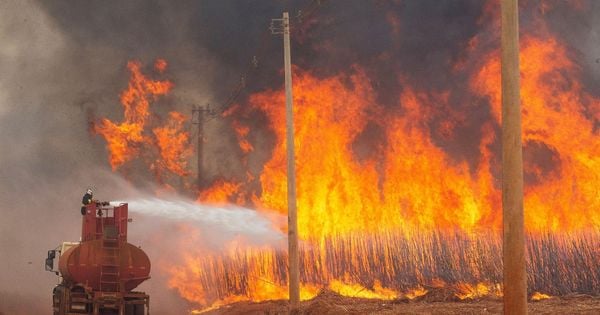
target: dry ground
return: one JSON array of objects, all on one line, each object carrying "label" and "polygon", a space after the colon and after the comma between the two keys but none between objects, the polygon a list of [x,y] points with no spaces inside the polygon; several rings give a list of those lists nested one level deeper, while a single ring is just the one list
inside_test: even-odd
[{"label": "dry ground", "polygon": [[[333,314],[455,314],[459,315],[478,314],[502,314],[502,300],[495,298],[486,298],[474,300],[456,302],[439,295],[428,295],[416,300],[400,300],[388,301],[343,297],[331,292],[323,292],[312,300],[302,302],[298,314],[324,315]],[[529,314],[585,314],[596,315],[600,314],[600,297],[574,294],[562,297],[555,297],[545,300],[528,303]],[[287,301],[268,301],[260,303],[240,302],[222,307],[202,314],[217,315],[225,314],[264,315],[272,315],[287,314]]]}]

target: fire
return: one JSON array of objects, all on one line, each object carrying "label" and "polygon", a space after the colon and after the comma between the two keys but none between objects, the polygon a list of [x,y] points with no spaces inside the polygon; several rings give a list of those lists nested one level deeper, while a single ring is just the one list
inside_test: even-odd
[{"label": "fire", "polygon": [[543,293],[538,292],[534,292],[532,296],[531,295],[531,300],[534,301],[540,301],[545,299],[549,299],[552,298],[551,296]]},{"label": "fire", "polygon": [[198,199],[199,202],[203,202],[213,204],[227,204],[231,196],[236,195],[239,190],[241,183],[235,183],[230,181],[220,180],[213,184],[210,188],[203,190]]},{"label": "fire", "polygon": [[[456,161],[446,151],[435,144],[429,126],[437,106],[449,106],[449,94],[416,91],[403,79],[398,112],[383,114],[367,77],[358,66],[349,73],[321,79],[297,68],[295,72],[295,100],[298,207],[299,236],[305,241],[301,258],[302,282],[331,289],[344,295],[394,298],[407,291],[406,296],[414,298],[428,293],[423,287],[402,286],[397,283],[425,283],[438,281],[453,286],[459,299],[472,299],[490,295],[501,296],[501,256],[501,241],[497,234],[501,227],[500,190],[492,170],[495,160],[491,148],[496,140],[495,128],[500,122],[499,66],[497,54],[492,54],[469,82],[474,94],[490,99],[492,119],[481,126],[480,158],[475,168],[466,161]],[[535,274],[533,288],[548,288],[555,292],[577,291],[578,279],[563,287],[555,285],[556,276],[546,270],[560,270],[570,263],[573,245],[584,255],[585,267],[592,271],[597,258],[590,246],[598,236],[576,233],[588,230],[596,231],[600,226],[598,209],[600,200],[597,188],[600,154],[598,137],[585,108],[595,108],[600,100],[584,92],[581,85],[561,74],[578,75],[578,68],[567,58],[566,49],[555,40],[526,37],[522,49],[522,59],[537,61],[523,64],[522,92],[525,151],[540,149],[550,153],[550,166],[534,159],[524,164],[528,183],[525,196],[526,228],[532,234],[528,243],[529,271]],[[286,209],[285,130],[284,95],[282,91],[266,91],[249,97],[249,107],[266,115],[277,140],[272,156],[258,176],[261,188],[260,193],[248,197],[244,184],[236,185],[238,191],[228,191],[229,200],[237,194],[240,203],[254,202],[261,211],[275,210],[284,214]],[[268,280],[285,289],[285,256],[266,262],[257,257],[273,250],[262,250],[243,260],[227,255],[206,257],[200,263],[206,274],[219,275],[210,265],[234,261],[242,264],[227,270],[248,270],[250,262],[270,266]],[[381,129],[382,144],[368,152],[356,152],[355,144],[368,123]],[[266,290],[249,279],[244,285],[224,292]],[[234,124],[242,148],[248,131]],[[446,121],[442,127],[450,137],[457,121]],[[347,275],[351,273],[379,281],[376,285]],[[564,262],[539,251],[553,248]],[[593,273],[585,282],[600,283],[600,275]],[[221,280],[213,276],[207,287],[220,286]],[[286,292],[269,293],[272,298],[282,298]],[[570,232],[561,236],[547,236],[548,232]],[[441,248],[453,249],[442,254]],[[472,279],[476,281],[464,282],[459,279]]]},{"label": "fire", "polygon": [[461,283],[457,284],[458,291],[460,292],[455,294],[458,298],[462,300],[469,299],[475,299],[480,297],[489,295],[491,290],[492,285],[480,282],[475,285],[472,285],[468,283]]},{"label": "fire", "polygon": [[402,95],[400,102],[405,109],[405,113],[389,122],[388,140],[389,148],[386,152],[385,180],[383,186],[383,194],[387,199],[381,207],[386,213],[384,221],[393,223],[392,227],[397,228],[409,224],[415,228],[430,230],[432,229],[457,228],[467,232],[475,231],[478,227],[497,228],[499,220],[494,218],[493,205],[489,200],[493,197],[493,188],[482,180],[491,177],[488,170],[482,168],[477,176],[470,175],[469,166],[463,162],[454,165],[444,151],[434,145],[425,126],[429,115],[424,109],[446,101],[444,98],[432,99],[426,95],[407,89]]},{"label": "fire", "polygon": [[[395,299],[400,295],[393,290],[383,287],[379,281],[375,281],[372,289],[365,288],[365,287],[359,284],[350,282],[351,281],[346,282],[339,280],[333,280],[329,285],[329,289],[340,294],[341,295],[353,297],[366,298],[387,299],[388,300]],[[346,280],[349,280],[349,277],[346,277]]]},{"label": "fire", "polygon": [[[298,209],[298,221],[300,237],[306,239],[310,237],[317,238],[358,229],[372,231],[378,230],[380,221],[376,221],[378,212],[375,207],[380,199],[377,189],[377,174],[373,161],[362,165],[353,158],[352,143],[366,123],[366,106],[375,106],[374,97],[363,73],[359,72],[347,78],[341,76],[323,80],[319,80],[306,73],[297,71],[294,80],[296,93],[295,98],[296,135]],[[284,104],[284,95],[282,91],[268,91],[251,96],[250,103],[253,107],[266,113],[270,122],[270,126],[277,138],[272,157],[265,165],[260,180],[262,189],[258,206],[264,209],[272,209],[285,214],[287,203],[285,139],[285,109],[279,104]],[[348,79],[354,87],[353,91],[344,87],[342,79]],[[362,220],[372,215],[372,220]]]},{"label": "fire", "polygon": [[[364,73],[357,69],[355,74],[320,80],[300,70],[294,79],[296,89],[296,127],[298,176],[298,201],[300,234],[303,239],[318,238],[355,231],[374,232],[406,228],[457,228],[470,231],[482,226],[499,228],[499,220],[493,214],[489,201],[498,192],[482,181],[490,178],[489,170],[482,170],[482,174],[473,179],[467,164],[453,165],[444,151],[433,144],[425,127],[428,114],[424,109],[444,100],[444,96],[434,100],[423,93],[418,93],[406,87],[399,103],[404,109],[403,115],[395,117],[376,117],[374,122],[387,129],[386,138],[387,150],[368,153],[369,158],[358,162],[353,151],[353,145],[368,122],[367,108],[375,112],[383,110],[374,102],[375,96]],[[258,207],[265,209],[273,209],[284,213],[286,208],[285,138],[284,128],[283,93],[278,90],[251,96],[250,103],[256,108],[266,112],[277,137],[277,143],[273,155],[260,176],[262,190]],[[375,158],[379,153],[384,155],[383,167]],[[351,82],[353,89],[345,88],[346,81]],[[454,212],[444,211],[450,206]]]},{"label": "fire", "polygon": [[[368,122],[367,108],[375,112],[382,111],[374,101],[375,97],[364,74],[359,70],[349,77],[341,76],[320,80],[300,70],[294,79],[296,86],[297,147],[298,181],[298,200],[300,236],[305,239],[317,239],[355,231],[376,232],[403,229],[409,231],[415,228],[458,228],[464,231],[473,231],[481,227],[499,228],[498,205],[498,190],[492,186],[490,170],[481,167],[479,175],[471,176],[468,163],[453,164],[449,156],[434,144],[425,125],[429,114],[425,109],[439,102],[447,102],[444,96],[433,98],[423,93],[417,93],[407,86],[399,102],[403,108],[402,116],[373,118],[376,123],[387,129],[385,141],[389,147],[383,152],[369,152],[367,159],[358,162],[353,151],[353,145]],[[250,102],[253,107],[266,113],[270,119],[272,128],[277,136],[277,143],[271,160],[266,163],[260,178],[262,190],[257,207],[264,209],[274,209],[285,214],[286,204],[285,145],[284,128],[283,93],[279,91],[269,91],[251,96]],[[384,155],[384,162],[375,160],[378,154]],[[345,87],[346,81],[352,82],[352,90]],[[455,211],[445,211],[449,207]]]},{"label": "fire", "polygon": [[94,131],[104,137],[107,142],[107,148],[109,152],[109,160],[113,170],[135,157],[138,153],[138,147],[142,144],[149,141],[143,133],[147,118],[150,114],[149,109],[149,98],[163,95],[169,92],[173,85],[168,81],[154,81],[149,79],[141,73],[141,65],[139,62],[131,61],[126,65],[131,74],[130,81],[128,87],[121,95],[120,100],[124,110],[124,121],[118,124],[116,124],[106,118],[102,119],[99,124],[95,125]]},{"label": "fire", "polygon": [[155,68],[157,72],[162,73],[166,70],[168,63],[163,59],[157,59],[154,64],[154,68]]},{"label": "fire", "polygon": [[[468,42],[467,53],[482,61],[469,64],[461,60],[453,70],[470,74],[462,100],[451,91],[423,91],[412,85],[408,77],[400,78],[397,104],[391,109],[377,103],[377,92],[365,70],[356,64],[346,72],[324,77],[299,68],[294,69],[295,137],[302,299],[311,299],[323,288],[349,296],[386,299],[415,298],[428,294],[433,288],[450,287],[457,299],[474,299],[490,295],[501,296],[501,197],[498,169],[498,132],[501,121],[499,52],[488,52],[478,36]],[[588,93],[579,81],[581,69],[570,57],[567,47],[541,28],[536,34],[521,37],[521,87],[525,168],[525,224],[528,232],[527,255],[530,288],[555,295],[586,290],[596,294],[600,286],[599,255],[594,245],[600,241],[600,142],[598,131],[600,98]],[[284,91],[267,90],[250,95],[246,104],[233,106],[226,113],[243,155],[242,163],[247,169],[244,180],[220,179],[198,193],[198,201],[216,204],[234,203],[253,206],[257,211],[287,213],[287,193]],[[170,286],[186,299],[208,308],[238,301],[258,301],[287,298],[287,254],[273,247],[229,246],[223,251],[186,252],[183,264],[169,267]],[[125,119],[119,125],[105,118],[94,129],[106,139],[113,170],[140,156],[142,147],[157,151],[152,165],[182,177],[189,174],[187,159],[191,153],[183,115],[172,111],[165,126],[150,126],[149,101],[168,93],[173,85],[168,81],[153,81],[141,74],[139,62],[128,64],[132,77],[127,90],[121,95]],[[438,138],[451,139],[476,106],[488,106],[477,136],[479,156],[459,159],[440,144]],[[235,118],[251,113],[264,115],[275,140],[272,152],[259,170],[248,167],[250,157],[265,155],[253,141],[253,129]],[[156,63],[155,69],[162,74],[167,66],[165,60]],[[572,274],[572,265],[586,269],[586,274]],[[455,113],[451,109],[462,108],[465,113]],[[536,292],[532,299],[544,296]],[[469,103],[461,107],[454,102]]]},{"label": "fire", "polygon": [[[317,238],[355,231],[373,232],[410,227],[426,228],[459,228],[465,232],[483,228],[501,228],[499,189],[494,184],[488,147],[495,138],[487,124],[482,129],[484,136],[481,144],[482,162],[474,176],[466,162],[456,162],[432,142],[427,125],[431,115],[428,109],[448,102],[445,96],[414,91],[406,85],[399,101],[403,113],[395,117],[368,117],[366,109],[376,112],[381,110],[374,101],[374,95],[364,74],[356,69],[355,74],[319,80],[304,72],[298,70],[294,79],[296,92],[295,105],[298,177],[298,200],[300,235],[304,239]],[[522,50],[523,64],[522,96],[525,151],[541,148],[549,151],[555,165],[543,165],[536,161],[526,163],[526,174],[533,179],[534,185],[528,185],[525,198],[526,228],[533,232],[556,231],[573,231],[600,226],[600,200],[596,183],[600,180],[597,170],[600,166],[600,146],[592,120],[586,117],[583,103],[595,108],[600,101],[583,92],[580,84],[561,73],[577,76],[577,67],[567,58],[566,50],[554,40],[526,38]],[[282,91],[268,91],[250,97],[250,105],[267,114],[278,140],[273,155],[260,176],[262,190],[258,207],[286,212],[285,142],[283,101],[284,96]],[[352,146],[370,118],[387,130],[382,175],[377,169],[380,162],[373,158],[357,161]],[[486,88],[481,94],[490,98],[496,123],[500,122],[499,62],[492,56],[472,82],[473,88]],[[352,90],[343,86],[346,81],[351,82]]]},{"label": "fire", "polygon": [[177,112],[169,112],[169,120],[166,126],[159,127],[152,129],[156,139],[156,143],[159,149],[160,159],[157,159],[157,163],[168,170],[180,176],[185,176],[189,174],[187,170],[187,158],[191,155],[192,151],[189,146],[189,137],[188,133],[182,131],[184,123],[186,119],[183,115]]},{"label": "fire", "polygon": [[[429,293],[429,288],[448,288],[457,299],[475,299],[485,296],[502,296],[501,286],[502,272],[501,260],[502,240],[498,235],[484,234],[474,238],[471,234],[441,232],[406,235],[398,232],[394,234],[381,234],[376,237],[361,235],[331,238],[320,244],[303,243],[300,249],[301,281],[304,285],[316,288],[325,288],[344,295],[359,297],[376,297],[382,299],[392,299],[404,297],[414,299]],[[270,292],[270,299],[287,299],[286,278],[287,255],[283,252],[267,248],[249,248],[239,247],[219,254],[199,252],[187,264],[171,269],[173,285],[185,297],[185,291],[195,287],[195,292],[208,292],[201,300],[188,299],[204,305],[213,305],[242,292],[243,300],[264,300],[255,292]],[[593,245],[600,241],[598,232],[567,237],[547,236],[531,237],[527,244],[528,256],[527,269],[531,276],[530,283],[531,290],[543,290],[556,295],[571,292],[585,292],[600,283],[600,273],[595,267],[598,262],[597,251]],[[569,266],[577,265],[588,272],[573,274]],[[303,299],[315,296],[318,291],[314,290],[309,294],[302,293]]]},{"label": "fire", "polygon": [[429,291],[420,286],[418,286],[418,287],[411,290],[405,294],[406,297],[411,300],[426,295],[428,292]]},{"label": "fire", "polygon": [[239,122],[235,121],[233,123],[233,127],[236,133],[239,143],[239,145],[243,152],[244,153],[246,154],[254,150],[254,148],[252,144],[247,140],[247,136],[251,129],[247,126],[242,126]]},{"label": "fire", "polygon": [[[150,169],[154,170],[159,181],[164,183],[163,176],[167,171],[178,176],[185,176],[189,175],[187,160],[192,154],[189,144],[189,133],[184,130],[184,124],[187,119],[183,114],[174,111],[169,113],[166,125],[160,125],[151,117],[150,104],[161,96],[167,95],[174,86],[169,80],[153,80],[142,73],[142,64],[137,61],[131,61],[126,65],[131,75],[127,89],[121,93],[120,101],[124,111],[124,121],[116,123],[106,118],[101,118],[94,126],[94,132],[102,136],[106,141],[111,167],[116,170],[128,162],[139,158],[146,159]],[[154,68],[158,73],[162,73],[166,70],[167,62],[159,58],[155,63]]]},{"label": "fire", "polygon": [[[523,108],[523,138],[525,154],[529,150],[543,150],[551,156],[550,166],[526,160],[525,175],[530,178],[534,185],[527,185],[524,199],[526,227],[530,231],[573,231],[600,226],[600,196],[597,183],[600,179],[600,141],[592,119],[586,113],[598,108],[600,100],[584,92],[582,85],[578,81],[571,79],[579,77],[579,69],[569,58],[565,47],[552,38],[542,39],[529,36],[523,39],[521,49],[521,100]],[[489,58],[472,83],[475,91],[489,98],[492,105],[494,118],[500,122],[500,86],[499,79],[500,67],[498,58],[493,56]]]}]

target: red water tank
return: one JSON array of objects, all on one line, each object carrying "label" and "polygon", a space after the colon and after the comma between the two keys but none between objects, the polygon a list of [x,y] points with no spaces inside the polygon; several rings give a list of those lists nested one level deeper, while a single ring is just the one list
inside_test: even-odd
[{"label": "red water tank", "polygon": [[123,291],[130,291],[149,278],[150,268],[150,262],[148,256],[139,248],[127,242],[128,209],[125,203],[114,206],[107,203],[92,203],[86,207],[86,212],[83,217],[82,240],[80,244],[69,249],[60,255],[59,264],[59,270],[65,281],[75,284],[81,284],[95,291],[106,291],[110,292]]}]

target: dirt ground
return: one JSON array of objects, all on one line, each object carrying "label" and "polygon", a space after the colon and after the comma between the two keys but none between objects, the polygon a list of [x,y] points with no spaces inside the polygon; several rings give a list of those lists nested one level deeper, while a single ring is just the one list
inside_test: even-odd
[{"label": "dirt ground", "polygon": [[[453,301],[441,295],[427,295],[419,299],[412,300],[404,299],[389,301],[344,297],[332,292],[323,292],[311,300],[302,302],[299,309],[298,314],[330,315],[337,314],[455,314],[459,315],[478,314],[502,314],[502,300],[497,298],[485,298],[476,300],[460,301]],[[539,301],[529,301],[528,306],[529,314],[600,314],[600,297],[574,294],[569,296],[557,297]],[[287,301],[266,301],[261,303],[240,302],[225,306],[202,314],[215,315],[227,314],[262,315],[276,315],[289,313]]]}]

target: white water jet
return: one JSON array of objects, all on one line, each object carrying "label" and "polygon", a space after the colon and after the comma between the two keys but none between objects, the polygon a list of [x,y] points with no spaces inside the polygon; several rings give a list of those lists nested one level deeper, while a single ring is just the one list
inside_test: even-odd
[{"label": "white water jet", "polygon": [[[212,231],[216,231],[223,236],[228,234],[231,235],[248,237],[255,240],[261,240],[261,242],[268,242],[279,241],[285,238],[284,234],[275,228],[275,225],[285,220],[284,216],[277,214],[272,214],[266,215],[254,210],[233,205],[219,206],[201,204],[185,199],[164,199],[153,197],[147,197],[124,201],[128,203],[129,211],[149,216],[164,218],[176,221],[182,221],[202,229],[209,229]],[[110,205],[118,205],[122,201],[113,201]]]}]

